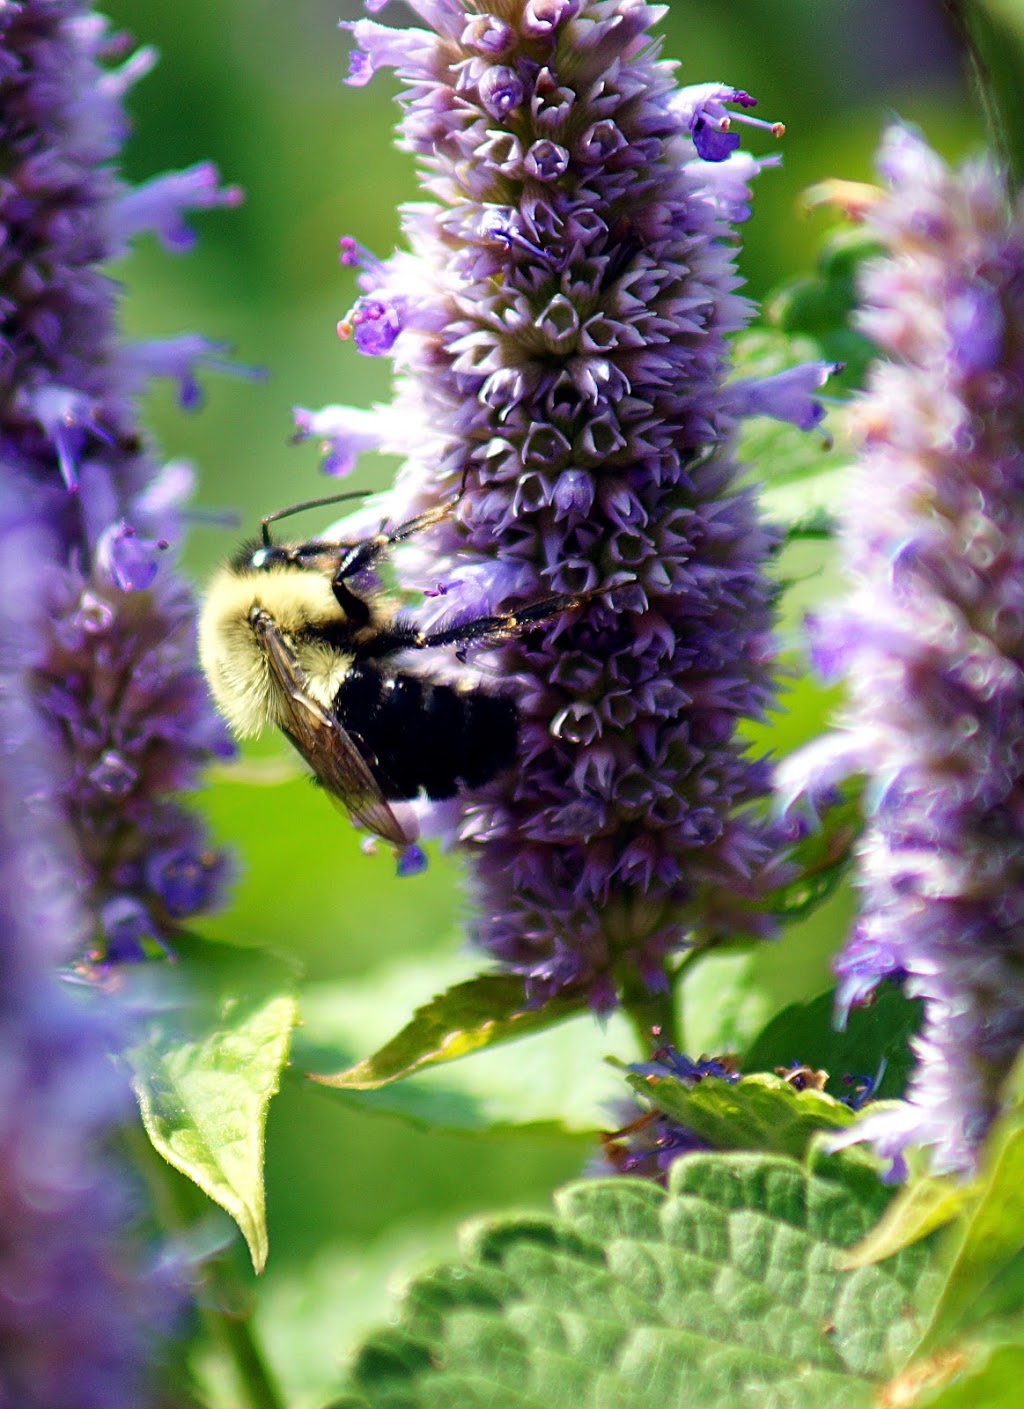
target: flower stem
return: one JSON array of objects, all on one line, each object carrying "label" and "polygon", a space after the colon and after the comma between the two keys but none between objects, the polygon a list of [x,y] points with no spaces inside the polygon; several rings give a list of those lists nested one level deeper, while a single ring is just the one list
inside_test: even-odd
[{"label": "flower stem", "polygon": [[943,6],[955,36],[964,53],[975,98],[981,110],[989,143],[1005,165],[1012,189],[1016,192],[1024,178],[1024,123],[1019,114],[1019,95],[1022,81],[1020,45],[984,4],[974,0],[943,0]]},{"label": "flower stem", "polygon": [[[223,1257],[214,1256],[204,1262],[202,1296],[196,1303],[196,1312],[207,1336],[233,1368],[239,1395],[238,1409],[287,1409],[286,1402],[253,1334],[250,1297]],[[187,1234],[194,1220],[184,1198],[180,1178],[153,1149],[142,1129],[131,1128],[124,1135],[135,1165],[149,1188],[155,1215],[171,1237]]]},{"label": "flower stem", "polygon": [[218,1312],[206,1311],[203,1319],[233,1364],[237,1380],[245,1396],[244,1403],[247,1409],[286,1409],[285,1402],[272,1378],[269,1368],[252,1332],[251,1315],[241,1316],[224,1311]]},{"label": "flower stem", "polygon": [[623,992],[622,1003],[623,1011],[632,1026],[642,1057],[646,1059],[654,1048],[669,1044],[679,1050],[683,1040],[677,1009],[675,990],[671,987],[655,993],[648,991],[642,984],[629,984]]}]

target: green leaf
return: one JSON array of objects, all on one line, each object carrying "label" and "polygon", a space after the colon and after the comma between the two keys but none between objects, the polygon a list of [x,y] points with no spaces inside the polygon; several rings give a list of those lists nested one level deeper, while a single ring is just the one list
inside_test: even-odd
[{"label": "green leaf", "polygon": [[795,844],[788,856],[798,873],[793,879],[769,892],[764,903],[768,912],[787,922],[804,918],[831,897],[850,865],[853,846],[863,827],[860,787],[849,782],[843,786],[839,801],[824,811],[818,824]]},{"label": "green leaf", "polygon": [[900,1189],[878,1223],[844,1260],[844,1267],[853,1268],[881,1261],[926,1236],[961,1213],[969,1193],[962,1184],[951,1177],[926,1176],[915,1179]]},{"label": "green leaf", "polygon": [[818,1179],[785,1158],[700,1154],[682,1158],[672,1166],[669,1190],[628,1178],[583,1181],[558,1194],[555,1213],[487,1221],[468,1233],[462,1265],[439,1268],[413,1281],[391,1327],[368,1338],[355,1361],[347,1396],[336,1403],[356,1409],[582,1409],[822,1409],[867,1409],[875,1388],[901,1365],[914,1339],[914,1318],[933,1293],[927,1250],[919,1244],[881,1266],[845,1273],[837,1269],[837,1256],[875,1221],[887,1195],[873,1179]]},{"label": "green leaf", "polygon": [[915,1390],[928,1387],[932,1382],[951,1381],[932,1397],[899,1400],[896,1396],[887,1401],[893,1404],[910,1403],[931,1409],[1019,1409],[1024,1378],[1024,1344],[1018,1343],[972,1349],[970,1355],[958,1350],[940,1352],[927,1362],[914,1362],[896,1384],[906,1383]]},{"label": "green leaf", "polygon": [[845,365],[842,383],[848,390],[861,385],[867,365],[874,353],[871,343],[851,326],[851,317],[857,305],[857,277],[860,263],[878,252],[878,246],[863,229],[845,227],[833,233],[826,241],[815,273],[792,281],[768,299],[767,313],[772,322],[787,334],[813,340],[819,354]]},{"label": "green leaf", "polygon": [[981,1176],[973,1191],[978,1197],[971,1210],[947,1280],[921,1344],[925,1352],[939,1346],[983,1315],[1008,1314],[1020,1308],[1024,1234],[1024,1112],[1016,1108],[997,1122],[987,1143]]},{"label": "green leaf", "polygon": [[675,1078],[628,1073],[628,1083],[658,1109],[694,1131],[718,1150],[753,1150],[803,1159],[815,1134],[845,1129],[857,1118],[849,1107],[811,1086],[799,1091],[782,1077],[760,1072],[733,1082],[709,1075],[690,1087]]},{"label": "green leaf", "polygon": [[[608,1103],[623,1096],[621,1081],[602,1060],[609,1052],[633,1060],[637,1054],[630,1026],[618,1015],[600,1023],[587,1011],[520,1038],[512,1049],[507,1044],[476,1051],[471,1062],[447,1061],[421,1067],[415,1075],[369,1088],[316,1085],[327,1098],[361,1109],[400,1116],[424,1128],[479,1132],[530,1127],[535,1134],[593,1131],[609,1123]],[[312,985],[300,994],[302,1021],[295,1035],[293,1066],[302,1072],[328,1071],[377,1045],[398,1016],[411,1012],[440,980],[457,989],[470,969],[467,957],[389,965],[359,981]]]},{"label": "green leaf", "polygon": [[796,484],[789,483],[765,487],[760,497],[760,505],[767,519],[784,529],[788,539],[809,538],[828,538],[834,535],[840,510],[849,489],[850,474],[847,466],[818,473]]},{"label": "green leaf", "polygon": [[835,1028],[835,993],[833,989],[806,1003],[791,1004],[776,1016],[741,1056],[740,1064],[743,1070],[773,1069],[798,1063],[829,1072],[827,1088],[835,1097],[851,1094],[845,1076],[872,1078],[882,1074],[874,1094],[877,1099],[901,1098],[914,1061],[910,1043],[921,1022],[921,1003],[906,998],[897,986],[884,982],[876,991],[871,1004],[852,1008],[843,1030]]},{"label": "green leaf", "polygon": [[[166,981],[136,1004],[149,1014],[141,1021],[142,1039],[126,1054],[145,1129],[156,1151],[231,1215],[245,1238],[256,1271],[262,1270],[267,1254],[263,1174],[264,1133],[269,1102],[277,1088],[297,1010],[294,993],[295,971],[288,963],[263,953],[183,938],[175,943],[179,962],[160,971]],[[142,979],[143,985],[155,978],[151,972]]]},{"label": "green leaf", "polygon": [[541,1006],[528,1006],[522,979],[506,974],[484,974],[458,984],[418,1008],[404,1028],[373,1055],[334,1075],[313,1074],[311,1078],[323,1085],[353,1090],[372,1090],[433,1065],[449,1062],[470,1054],[550,1027],[587,1010],[584,997],[554,999]]}]

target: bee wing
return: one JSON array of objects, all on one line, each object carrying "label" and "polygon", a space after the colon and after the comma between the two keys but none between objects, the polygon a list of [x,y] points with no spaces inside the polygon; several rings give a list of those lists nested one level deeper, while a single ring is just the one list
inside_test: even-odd
[{"label": "bee wing", "polygon": [[352,737],[333,714],[308,695],[304,672],[270,614],[261,609],[252,621],[263,646],[269,667],[279,688],[283,714],[282,727],[328,793],[342,804],[357,822],[394,845],[404,847],[416,839],[401,823],[383,795],[376,779]]}]

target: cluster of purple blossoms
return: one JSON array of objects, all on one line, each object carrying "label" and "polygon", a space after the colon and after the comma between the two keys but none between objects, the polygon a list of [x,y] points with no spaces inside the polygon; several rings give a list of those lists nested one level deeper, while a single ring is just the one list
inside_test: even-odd
[{"label": "cluster of purple blossoms", "polygon": [[936,1170],[969,1171],[999,1103],[1000,1087],[1024,1042],[1024,417],[1024,211],[1010,206],[1001,173],[981,160],[952,171],[913,130],[895,124],[884,136],[878,167],[889,189],[857,188],[846,193],[885,252],[864,270],[862,328],[885,353],[853,415],[863,451],[843,514],[842,547],[850,594],[815,628],[817,662],[848,682],[844,730],[810,759],[818,788],[843,771],[860,771],[867,778],[868,827],[859,849],[862,914],[838,964],[841,1008],[862,1001],[887,975],[904,981],[907,993],[924,1000],[924,1024],[906,1106],[867,1118],[856,1131],[897,1161],[905,1144],[930,1145]]},{"label": "cluster of purple blossoms", "polygon": [[745,325],[752,306],[737,293],[735,225],[748,216],[749,180],[765,162],[735,150],[748,94],[718,84],[679,90],[649,31],[662,11],[635,0],[529,0],[469,6],[454,0],[412,0],[431,30],[355,22],[351,82],[391,65],[406,82],[401,143],[418,156],[429,201],[402,211],[409,250],[380,263],[347,239],[342,260],[360,264],[363,294],[342,326],[364,353],[393,355],[399,373],[394,404],[371,414],[337,406],[301,415],[300,432],[327,436],[332,469],[348,468],[357,450],[374,443],[407,456],[388,507],[396,520],[461,495],[448,521],[402,548],[395,560],[408,587],[439,586],[435,607],[452,621],[556,593],[580,594],[583,606],[541,634],[488,653],[481,663],[515,690],[522,718],[517,768],[428,818],[472,858],[477,941],[526,979],[534,997],[572,987],[606,1008],[629,986],[664,987],[666,956],[702,936],[758,929],[754,902],[778,863],[776,841],[754,809],[770,785],[767,767],[747,755],[736,728],[773,699],[772,586],[763,566],[775,543],[739,480],[730,445],[739,416],[767,412],[810,427],[822,414],[812,395],[829,371],[819,363],[758,384],[727,382],[729,334]]},{"label": "cluster of purple blossoms", "polygon": [[57,785],[82,858],[81,880],[98,952],[113,960],[139,955],[145,938],[165,939],[184,918],[214,905],[224,876],[225,860],[212,851],[196,818],[171,800],[226,743],[194,662],[192,609],[166,552],[178,533],[179,503],[190,485],[187,467],[172,464],[158,471],[139,435],[134,401],[151,375],[168,374],[180,381],[183,402],[194,401],[196,365],[219,361],[217,346],[190,335],[130,346],[118,340],[115,329],[116,287],[101,268],[140,230],[154,230],[172,249],[187,246],[190,237],[181,217],[187,208],[236,203],[238,192],[219,188],[215,171],[205,163],[131,189],[121,185],[113,168],[126,127],[120,98],[154,58],[148,49],[126,54],[124,43],[80,0],[23,0],[0,7],[0,142],[5,154],[0,203],[4,239],[0,252],[0,482],[48,532],[35,569],[45,589],[31,668],[37,700],[57,761]]}]

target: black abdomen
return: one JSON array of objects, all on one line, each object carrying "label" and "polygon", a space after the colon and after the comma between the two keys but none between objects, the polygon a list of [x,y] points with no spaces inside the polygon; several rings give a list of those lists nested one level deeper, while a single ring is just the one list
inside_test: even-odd
[{"label": "black abdomen", "polygon": [[342,725],[366,751],[368,761],[386,799],[412,799],[422,790],[432,799],[452,797],[460,785],[474,787],[484,784],[515,760],[517,733],[517,708],[512,699],[478,690],[463,691],[413,675],[382,671],[370,664],[355,664],[344,679],[334,699],[334,708]]}]

